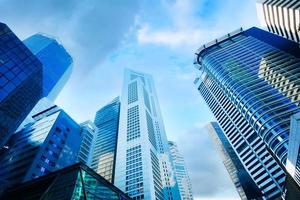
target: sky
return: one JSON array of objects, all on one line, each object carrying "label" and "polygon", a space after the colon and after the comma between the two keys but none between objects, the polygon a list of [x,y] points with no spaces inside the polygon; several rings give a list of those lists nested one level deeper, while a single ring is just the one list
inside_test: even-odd
[{"label": "sky", "polygon": [[151,74],[154,78],[167,133],[169,139],[177,142],[179,149],[185,158],[185,162],[192,182],[193,192],[195,199],[210,200],[227,200],[238,199],[237,193],[205,128],[206,123],[215,120],[213,116],[193,84],[198,72],[193,66],[194,54],[200,46],[241,27],[245,29],[254,26],[259,26],[256,15],[255,0],[225,0],[98,0],[0,0],[1,11],[0,15],[1,21],[7,24],[17,35],[20,39],[24,39],[38,32],[47,34],[56,38],[61,42],[72,56],[74,60],[72,76],[57,99],[55,103],[62,108],[74,119],[79,123],[89,119],[93,121],[96,111],[121,93],[124,69],[127,68]]}]

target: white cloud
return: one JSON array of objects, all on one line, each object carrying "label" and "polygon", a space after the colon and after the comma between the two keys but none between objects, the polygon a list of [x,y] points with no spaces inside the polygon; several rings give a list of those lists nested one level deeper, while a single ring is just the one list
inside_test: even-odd
[{"label": "white cloud", "polygon": [[[194,50],[202,44],[209,42],[219,37],[240,27],[248,28],[250,26],[257,25],[257,21],[255,11],[255,2],[249,0],[241,2],[234,0],[228,0],[226,4],[222,4],[222,6],[213,7],[210,11],[205,10],[205,12],[210,12],[210,17],[198,15],[199,10],[204,9],[208,2],[214,4],[207,0],[200,1],[188,0],[180,0],[172,1],[162,0],[165,9],[171,21],[169,26],[154,28],[148,24],[141,24],[141,28],[138,32],[137,38],[139,43],[144,44],[150,44],[163,45],[172,48],[189,48]],[[236,10],[230,15],[231,10]]]},{"label": "white cloud", "polygon": [[189,29],[191,30],[186,29],[170,30],[171,29],[154,30],[149,27],[149,25],[144,25],[138,32],[138,41],[143,44],[147,43],[151,43],[169,46],[172,48],[187,46],[196,48],[197,47],[199,43],[197,42],[205,40],[204,39],[205,35],[210,35],[206,33],[208,32],[198,29]]}]

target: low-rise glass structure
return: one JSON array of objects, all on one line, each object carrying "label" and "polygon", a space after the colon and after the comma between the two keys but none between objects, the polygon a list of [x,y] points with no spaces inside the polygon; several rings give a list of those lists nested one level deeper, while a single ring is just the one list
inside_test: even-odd
[{"label": "low-rise glass structure", "polygon": [[38,200],[42,199],[53,200],[91,200],[89,199],[98,200],[128,200],[132,199],[124,193],[85,165],[79,163],[68,167],[39,178],[29,181],[5,191],[1,197],[2,200],[25,199]]}]

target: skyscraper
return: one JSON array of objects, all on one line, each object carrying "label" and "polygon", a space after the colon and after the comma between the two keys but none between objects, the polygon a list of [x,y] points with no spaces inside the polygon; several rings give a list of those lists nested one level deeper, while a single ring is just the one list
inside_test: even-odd
[{"label": "skyscraper", "polygon": [[96,138],[97,130],[98,130],[94,123],[92,121],[88,120],[80,124],[80,128],[81,142],[79,151],[78,156],[78,161],[83,163],[88,166],[91,167],[92,163],[92,161],[94,146]]},{"label": "skyscraper", "polygon": [[16,130],[38,101],[42,96],[42,64],[5,24],[0,23],[0,100],[0,149],[5,145],[9,138]]},{"label": "skyscraper", "polygon": [[223,163],[227,170],[236,188],[239,195],[242,200],[253,199],[257,200],[262,199],[262,194],[259,189],[250,176],[239,159],[238,155],[237,155],[223,132],[217,123],[218,122],[211,122],[206,126],[217,148],[219,154],[221,155]]},{"label": "skyscraper", "polygon": [[193,198],[192,191],[192,187],[190,179],[188,175],[188,173],[184,163],[184,159],[182,155],[181,155],[179,151],[176,143],[171,141],[168,141],[168,143],[171,155],[171,161],[173,170],[178,184],[181,200],[192,200]]},{"label": "skyscraper", "polygon": [[19,127],[18,130],[20,130],[25,125],[33,121],[32,116],[39,112],[52,106],[54,101],[68,80],[70,76],[72,71],[72,67],[73,59],[65,49],[56,39],[40,34],[35,34],[24,40],[23,42],[38,59],[42,64],[42,72],[43,80],[42,84],[43,92],[43,97],[33,108],[26,118]]},{"label": "skyscraper", "polygon": [[116,164],[115,181],[115,185],[125,192],[134,199],[180,199],[179,195],[178,186],[174,177],[170,160],[170,155],[162,118],[154,86],[154,82],[151,76],[146,74],[137,72],[130,70],[126,70],[121,98],[120,97],[121,105],[118,138]]},{"label": "skyscraper", "polygon": [[63,111],[54,105],[52,108],[43,111],[34,116],[35,122],[30,124],[27,124],[24,129],[14,134],[10,139],[8,143],[9,148],[1,152],[1,159],[0,172],[1,182],[5,183],[5,187],[7,187],[26,181],[39,177],[72,164],[76,162],[80,144],[80,126]]},{"label": "skyscraper", "polygon": [[[246,169],[265,197],[270,199],[280,195],[284,184],[285,176],[285,166],[287,158],[290,127],[290,117],[299,111],[297,104],[298,100],[292,101],[292,96],[298,96],[299,92],[293,93],[291,96],[285,88],[293,84],[298,85],[300,74],[300,52],[298,44],[268,32],[256,28],[252,28],[245,31],[240,29],[214,41],[202,46],[196,54],[195,66],[200,71],[200,77],[195,80],[197,88],[212,111],[233,148],[236,152]],[[278,72],[286,78],[279,80],[280,76],[273,72]],[[295,87],[290,89],[294,91]]]},{"label": "skyscraper", "polygon": [[259,20],[262,25],[267,27],[269,31],[276,34],[299,43],[300,41],[300,11],[299,6],[300,8],[300,2],[297,0],[257,0],[257,11]]},{"label": "skyscraper", "polygon": [[112,183],[114,183],[114,179],[116,156],[117,147],[118,127],[119,123],[120,101],[118,96],[111,102],[100,109],[96,114],[94,122],[98,129],[96,133],[95,143],[93,152],[92,165],[92,169],[102,176],[107,180]]},{"label": "skyscraper", "polygon": [[68,80],[71,74],[72,70],[72,66],[73,60],[62,44],[61,44],[55,39],[45,35],[39,34],[35,34],[24,40],[23,42],[40,61],[43,65],[43,96],[47,97],[49,100],[54,101],[57,96],[64,86]]}]

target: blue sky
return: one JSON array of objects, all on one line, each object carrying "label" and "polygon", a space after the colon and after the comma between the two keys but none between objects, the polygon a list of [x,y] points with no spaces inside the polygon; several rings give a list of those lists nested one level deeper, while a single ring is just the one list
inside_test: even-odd
[{"label": "blue sky", "polygon": [[63,108],[78,122],[93,119],[96,111],[121,93],[123,74],[124,67],[152,74],[154,78],[167,133],[169,139],[176,141],[185,158],[193,186],[194,196],[198,199],[233,199],[238,197],[204,127],[210,121],[215,120],[193,85],[193,80],[198,75],[193,66],[194,53],[199,46],[236,29],[242,27],[258,26],[255,7],[255,1],[251,0],[217,0],[121,0],[84,0],[80,1],[64,0],[0,0],[1,11],[0,16],[3,22],[7,24],[22,40],[38,31],[57,37],[63,43],[74,59],[73,74],[58,98],[56,103]]}]

